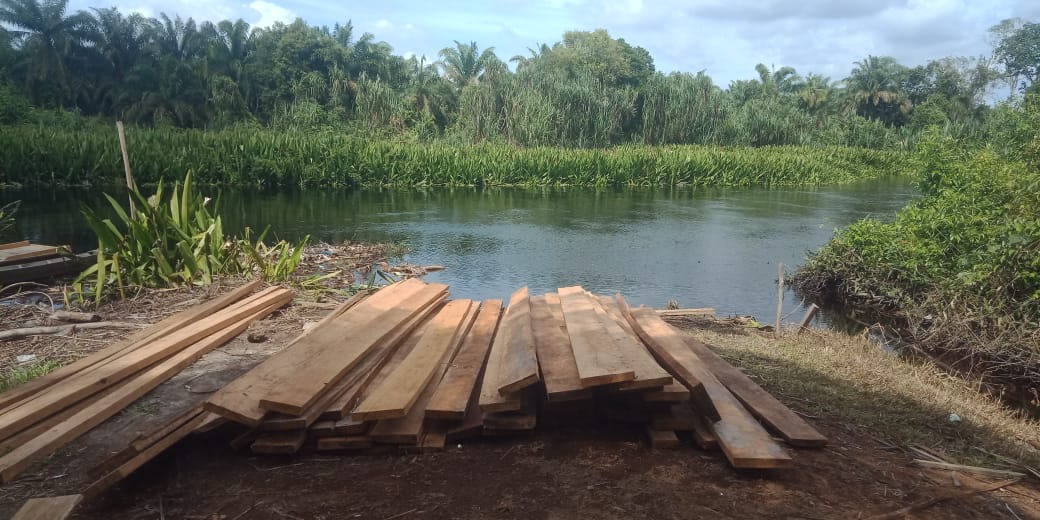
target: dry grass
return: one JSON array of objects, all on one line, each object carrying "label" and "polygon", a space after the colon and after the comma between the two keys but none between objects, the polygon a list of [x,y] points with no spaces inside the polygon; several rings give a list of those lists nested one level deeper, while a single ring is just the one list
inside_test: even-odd
[{"label": "dry grass", "polygon": [[[692,334],[717,348],[720,354],[743,369],[765,388],[793,407],[808,414],[826,417],[866,431],[875,437],[902,447],[917,443],[945,452],[963,464],[994,464],[996,460],[976,449],[980,448],[1008,456],[1035,467],[1040,465],[1040,452],[1029,443],[1040,443],[1040,424],[1004,407],[994,398],[982,394],[968,381],[955,377],[924,361],[907,360],[883,351],[863,337],[823,331],[799,335],[791,333],[778,340],[756,332],[693,330]],[[949,422],[951,412],[963,418],[960,424]]]}]

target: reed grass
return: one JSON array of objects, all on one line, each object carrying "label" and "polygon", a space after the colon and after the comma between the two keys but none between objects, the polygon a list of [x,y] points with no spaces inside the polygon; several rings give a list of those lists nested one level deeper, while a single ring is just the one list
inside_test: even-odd
[{"label": "reed grass", "polygon": [[[844,147],[721,147],[690,145],[649,146],[629,145],[603,149],[523,148],[502,144],[456,145],[440,142],[429,144],[375,140],[329,132],[299,134],[244,127],[220,131],[132,128],[127,137],[136,182],[147,185],[182,177],[186,171],[193,170],[199,183],[247,186],[354,187],[381,186],[681,186],[783,186],[837,184],[901,173],[904,155],[900,152]],[[37,127],[9,127],[0,129],[0,145],[5,157],[0,162],[0,185],[106,185],[121,182],[123,172],[115,131],[84,131]]]}]

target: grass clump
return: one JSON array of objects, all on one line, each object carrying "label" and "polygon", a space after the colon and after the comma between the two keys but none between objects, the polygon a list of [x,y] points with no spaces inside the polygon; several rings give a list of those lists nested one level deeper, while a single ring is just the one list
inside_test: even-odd
[{"label": "grass clump", "polygon": [[43,360],[28,363],[14,368],[10,370],[0,378],[0,393],[16,387],[28,382],[36,378],[41,377],[55,370],[62,364],[55,360]]},{"label": "grass clump", "polygon": [[[1040,423],[1004,407],[997,399],[981,394],[971,382],[951,376],[930,363],[919,360],[908,360],[886,352],[863,337],[828,331],[815,331],[811,334],[789,335],[776,339],[752,332],[708,331],[696,330],[694,335],[717,348],[720,355],[747,371],[760,385],[793,407],[809,414],[861,428],[871,435],[904,448],[913,444],[929,446],[953,455],[963,464],[990,464],[994,462],[975,447],[1003,454],[1035,466],[1040,462],[1040,451],[1031,447],[1029,442],[1040,443]],[[960,423],[949,422],[949,413],[955,413],[963,419]]]}]

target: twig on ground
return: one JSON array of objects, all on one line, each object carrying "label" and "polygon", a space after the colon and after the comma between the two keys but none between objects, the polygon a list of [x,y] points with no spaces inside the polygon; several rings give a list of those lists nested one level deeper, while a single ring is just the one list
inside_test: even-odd
[{"label": "twig on ground", "polygon": [[32,327],[0,331],[0,341],[16,339],[28,336],[39,335],[60,334],[74,332],[77,330],[82,330],[104,328],[142,328],[144,324],[124,322],[94,322],[90,323],[73,324],[57,326],[50,326]]}]

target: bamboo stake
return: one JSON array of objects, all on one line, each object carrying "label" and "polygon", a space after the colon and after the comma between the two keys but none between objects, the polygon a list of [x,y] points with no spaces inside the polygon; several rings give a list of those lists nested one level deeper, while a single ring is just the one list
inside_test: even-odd
[{"label": "bamboo stake", "polygon": [[781,323],[784,295],[784,265],[781,261],[778,268],[778,299],[774,332],[775,336],[779,338],[781,335]]},{"label": "bamboo stake", "polygon": [[[128,150],[126,142],[124,127],[122,121],[117,121],[116,126],[121,150],[125,174],[126,184],[131,193],[134,189],[135,185],[133,179],[128,156]],[[131,218],[136,218],[136,210],[132,192],[129,197],[130,209]]]}]

